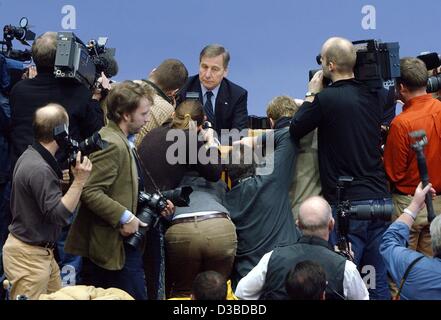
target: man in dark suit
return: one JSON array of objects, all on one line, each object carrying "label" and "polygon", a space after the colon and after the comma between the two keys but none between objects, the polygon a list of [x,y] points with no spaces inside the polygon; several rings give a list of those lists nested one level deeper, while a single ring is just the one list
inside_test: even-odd
[{"label": "man in dark suit", "polygon": [[199,94],[199,98],[204,107],[204,111],[208,120],[219,135],[221,129],[237,129],[241,130],[248,127],[247,94],[246,90],[225,78],[228,72],[228,65],[230,58],[229,52],[223,47],[219,45],[208,45],[201,51],[200,56],[199,74],[194,76],[190,77],[181,92],[181,101],[185,100],[188,92],[194,92]]}]

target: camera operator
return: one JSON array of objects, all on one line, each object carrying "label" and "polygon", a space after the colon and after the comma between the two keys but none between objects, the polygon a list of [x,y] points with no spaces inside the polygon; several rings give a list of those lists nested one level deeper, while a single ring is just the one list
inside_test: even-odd
[{"label": "camera operator", "polygon": [[92,99],[92,93],[82,84],[72,81],[55,78],[54,71],[55,60],[57,48],[57,34],[54,32],[46,32],[35,40],[32,46],[32,57],[37,69],[37,76],[32,79],[26,79],[16,84],[12,90],[10,98],[12,129],[11,133],[12,155],[12,165],[29,145],[32,144],[32,116],[37,108],[51,102],[60,104],[65,107],[70,119],[69,127],[69,131],[72,138],[78,141],[82,141],[89,137],[103,126],[104,122],[103,114],[98,101]]},{"label": "camera operator", "polygon": [[[424,62],[416,58],[402,58],[400,64],[401,76],[398,80],[397,91],[400,100],[404,102],[403,111],[392,122],[384,152],[384,160],[385,170],[392,187],[395,210],[395,218],[399,216],[412,200],[412,195],[420,180],[416,152],[411,148],[412,140],[408,133],[418,130],[425,130],[428,142],[424,149],[430,181],[437,192],[441,192],[441,177],[439,173],[441,169],[441,141],[439,132],[441,128],[441,102],[425,92],[428,80],[427,70]],[[415,223],[411,226],[409,244],[410,248],[430,256],[432,255],[431,243],[426,209],[419,211]],[[433,201],[434,212],[439,214],[441,210],[441,197],[435,197]]]},{"label": "camera operator", "polygon": [[28,148],[19,159],[15,167],[13,176],[11,200],[12,222],[9,228],[10,233],[3,249],[3,259],[6,276],[12,284],[11,296],[24,295],[31,299],[38,299],[40,294],[51,293],[61,288],[61,281],[59,268],[55,260],[53,251],[55,243],[61,232],[63,226],[67,225],[78,204],[82,190],[89,177],[92,167],[90,160],[86,157],[81,161],[81,153],[77,154],[76,165],[72,169],[74,179],[67,193],[63,197],[60,186],[62,174],[55,158],[55,154],[59,147],[53,137],[53,131],[56,126],[69,123],[67,112],[60,105],[51,104],[37,110],[34,115],[33,128],[35,141],[33,145]]},{"label": "camera operator", "polygon": [[416,189],[413,197],[408,207],[403,210],[403,214],[391,225],[385,233],[380,247],[380,251],[389,272],[395,282],[400,289],[401,294],[395,298],[409,300],[441,300],[441,275],[439,271],[441,267],[441,217],[437,216],[430,225],[431,244],[434,257],[428,257],[421,253],[407,247],[411,230],[414,226],[419,211],[424,208],[425,195],[429,192],[434,195],[435,191],[429,183],[423,190],[421,182]]},{"label": "camera operator", "polygon": [[235,292],[236,296],[242,299],[251,300],[259,299],[270,300],[288,299],[285,284],[285,280],[292,266],[304,260],[310,260],[318,263],[324,267],[328,281],[326,295],[327,299],[336,299],[365,300],[369,299],[369,294],[355,264],[333,250],[328,243],[329,236],[334,227],[331,208],[325,199],[315,196],[304,201],[300,207],[297,223],[303,235],[297,243],[286,246],[280,246],[264,255],[257,265],[240,281]]},{"label": "camera operator", "polygon": [[[317,72],[309,84],[309,90],[306,95],[305,101],[298,112],[294,115],[290,128],[293,138],[300,139],[313,130],[318,127],[318,145],[320,178],[324,197],[332,205],[336,204],[336,187],[338,177],[348,175],[354,177],[354,182],[346,189],[345,200],[351,201],[354,206],[365,204],[370,205],[392,203],[387,188],[387,182],[382,163],[380,149],[381,139],[380,128],[383,117],[383,106],[379,101],[379,96],[362,83],[354,79],[354,68],[356,61],[356,52],[352,43],[346,39],[333,37],[327,40],[321,50],[322,71]],[[374,299],[391,299],[387,286],[387,276],[385,267],[378,250],[382,235],[388,226],[384,221],[350,221],[349,237],[355,256],[355,261],[360,269],[364,264],[374,266],[376,273],[376,289],[370,289],[370,296]],[[331,79],[333,84],[323,89],[323,77]],[[334,242],[332,234],[330,242]]]},{"label": "camera operator", "polygon": [[154,102],[151,108],[149,121],[140,131],[136,138],[136,145],[138,146],[142,141],[143,137],[153,129],[161,126],[168,120],[170,120],[174,111],[176,106],[176,102],[175,98],[178,92],[184,85],[188,78],[188,72],[185,66],[181,61],[174,59],[168,59],[163,61],[160,65],[151,72],[148,79],[140,81],[139,82],[146,85],[150,85],[154,89],[155,93]]},{"label": "camera operator", "polygon": [[[213,129],[202,129],[205,115],[201,103],[196,100],[186,100],[179,105],[173,115],[172,122],[155,129],[145,136],[139,147],[139,154],[148,174],[144,179],[147,192],[154,192],[158,190],[169,190],[177,187],[186,173],[190,171],[195,171],[202,177],[212,182],[218,181],[221,177],[222,167],[217,143],[215,142]],[[165,299],[164,283],[160,279],[164,279],[164,238],[165,226],[162,222],[156,228],[152,228],[147,235],[147,247],[144,257],[149,294],[150,298]],[[169,157],[172,156],[170,150],[177,146],[178,163],[173,163]],[[214,162],[201,163],[200,154],[206,155],[207,159],[213,158]]]},{"label": "camera operator", "polygon": [[109,122],[100,132],[101,137],[109,143],[108,147],[93,154],[91,160],[96,170],[92,174],[89,181],[85,187],[81,199],[81,206],[68,235],[65,248],[67,252],[85,257],[84,266],[83,283],[105,288],[114,287],[124,290],[136,299],[147,299],[142,258],[142,248],[135,248],[123,242],[123,238],[135,233],[140,226],[147,227],[135,215],[137,211],[138,190],[143,190],[143,185],[140,179],[139,164],[137,160],[133,142],[134,136],[148,120],[148,115],[153,99],[153,90],[130,81],[126,81],[113,87],[107,98],[108,116]]}]

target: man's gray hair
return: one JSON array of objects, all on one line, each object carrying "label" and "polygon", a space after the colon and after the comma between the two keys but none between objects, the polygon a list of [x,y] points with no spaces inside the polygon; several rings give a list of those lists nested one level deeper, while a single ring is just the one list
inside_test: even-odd
[{"label": "man's gray hair", "polygon": [[430,232],[432,245],[433,255],[437,255],[441,253],[441,216],[437,216],[432,222],[430,226]]},{"label": "man's gray hair", "polygon": [[210,44],[203,48],[203,49],[200,54],[200,61],[199,59],[200,63],[203,57],[205,57],[212,58],[221,55],[223,56],[223,65],[226,70],[227,70],[230,59],[230,55],[228,51],[222,46],[218,44]]}]

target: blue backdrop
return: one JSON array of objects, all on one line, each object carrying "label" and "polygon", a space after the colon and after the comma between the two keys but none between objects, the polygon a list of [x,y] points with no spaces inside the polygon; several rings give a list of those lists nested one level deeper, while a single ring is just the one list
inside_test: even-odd
[{"label": "blue backdrop", "polygon": [[[21,16],[28,16],[34,32],[40,34],[47,30],[60,31],[68,25],[84,41],[103,35],[109,36],[109,46],[116,47],[120,71],[117,80],[144,78],[164,58],[177,58],[185,63],[191,75],[197,73],[199,52],[207,43],[219,43],[228,48],[232,56],[228,78],[249,90],[249,114],[264,115],[266,103],[274,96],[284,94],[302,98],[306,90],[308,69],[316,68],[315,57],[320,50],[321,44],[330,36],[338,35],[354,40],[374,38],[386,41],[399,41],[401,48],[401,56],[414,56],[423,51],[441,51],[439,31],[440,0],[421,0],[417,3],[401,0],[311,0],[305,1],[283,0],[260,1],[250,0],[102,0],[87,1],[83,0],[60,1],[54,0],[0,0],[0,26],[7,24],[17,25]],[[369,12],[363,10],[367,5],[371,6]],[[375,8],[375,20],[371,9]]]}]

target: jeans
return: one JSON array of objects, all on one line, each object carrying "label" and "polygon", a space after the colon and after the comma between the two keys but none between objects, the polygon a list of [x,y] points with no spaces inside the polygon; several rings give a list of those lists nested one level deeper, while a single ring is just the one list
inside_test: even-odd
[{"label": "jeans", "polygon": [[74,215],[70,217],[70,222],[68,226],[63,228],[61,235],[56,243],[57,247],[57,262],[59,266],[60,270],[60,274],[62,281],[63,286],[75,285],[81,281],[80,277],[81,273],[82,265],[82,257],[69,254],[64,252],[64,247],[69,230],[74,217]]},{"label": "jeans", "polygon": [[[386,267],[379,252],[379,247],[381,243],[383,234],[391,223],[380,220],[356,220],[350,219],[348,237],[351,244],[354,255],[354,263],[358,266],[361,275],[367,285],[371,299],[376,300],[391,300],[391,295],[388,287],[387,272]],[[392,199],[389,198],[385,199],[366,200],[356,201],[351,201],[351,206],[364,205],[371,205],[376,204],[381,205],[388,204],[392,205]],[[336,227],[330,237],[331,246],[337,244],[337,235],[338,225]],[[333,216],[338,224],[338,220],[336,216],[336,209],[333,205]]]},{"label": "jeans", "polygon": [[142,253],[140,249],[131,247],[130,245],[124,244],[125,256],[125,264],[122,270],[113,271],[102,268],[96,265],[88,259],[83,258],[83,270],[82,281],[84,285],[92,285],[96,287],[100,287],[105,289],[113,287],[123,290],[132,296],[135,300],[147,300],[147,293],[146,289],[143,264]]}]

